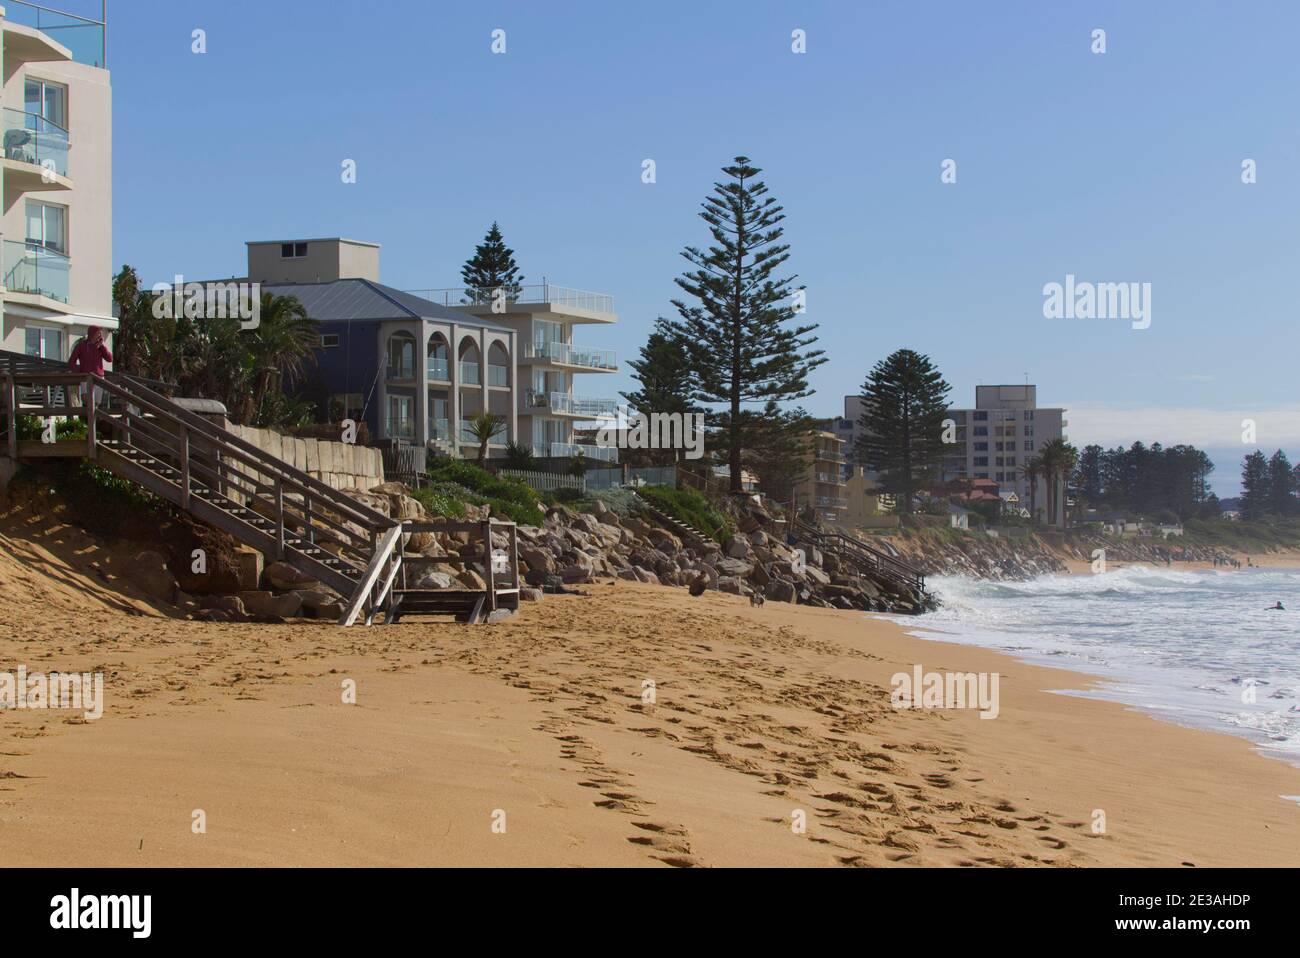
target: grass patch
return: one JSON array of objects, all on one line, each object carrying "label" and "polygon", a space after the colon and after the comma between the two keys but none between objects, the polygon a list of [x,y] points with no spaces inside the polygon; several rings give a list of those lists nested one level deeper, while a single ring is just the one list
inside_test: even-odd
[{"label": "grass patch", "polygon": [[639,494],[659,510],[693,527],[721,543],[733,534],[734,528],[729,517],[720,511],[698,491],[689,488],[677,489],[665,486],[647,486],[638,490]]},{"label": "grass patch", "polygon": [[464,516],[465,504],[490,505],[493,516],[528,525],[541,525],[544,517],[538,507],[539,495],[522,480],[509,477],[497,477],[476,465],[462,460],[451,460],[429,468],[428,473],[431,485],[413,494],[433,514],[455,517]]}]

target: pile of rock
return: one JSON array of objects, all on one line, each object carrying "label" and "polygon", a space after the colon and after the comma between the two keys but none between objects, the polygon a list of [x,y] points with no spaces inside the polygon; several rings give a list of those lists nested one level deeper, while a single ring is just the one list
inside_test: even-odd
[{"label": "pile of rock", "polygon": [[806,546],[802,555],[766,529],[773,521],[760,513],[748,514],[740,523],[741,530],[723,542],[684,542],[678,535],[638,516],[620,516],[597,501],[592,514],[577,514],[559,505],[549,509],[542,527],[520,526],[518,530],[525,581],[544,589],[612,577],[646,583],[711,589],[744,596],[760,595],[769,600],[832,608],[911,613],[928,607],[928,599],[898,585],[863,576]]}]

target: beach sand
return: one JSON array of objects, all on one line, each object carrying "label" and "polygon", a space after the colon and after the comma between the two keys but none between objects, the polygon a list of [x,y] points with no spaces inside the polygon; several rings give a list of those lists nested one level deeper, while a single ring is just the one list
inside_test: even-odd
[{"label": "beach sand", "polygon": [[[105,715],[91,723],[66,710],[0,712],[0,865],[561,865],[662,866],[1025,865],[1300,865],[1300,806],[1279,796],[1300,794],[1300,769],[1257,755],[1243,739],[1168,725],[1114,703],[1053,694],[1046,690],[1086,687],[1084,676],[1025,665],[993,652],[917,639],[892,623],[858,614],[769,603],[757,610],[738,597],[618,582],[583,587],[583,596],[550,596],[501,626],[470,627],[414,620],[395,626],[209,624],[164,618],[130,587],[87,570],[113,568],[115,557],[75,529],[0,524],[0,669],[104,671]],[[919,663],[928,671],[999,672],[1000,716],[983,721],[975,711],[895,710],[889,703],[890,677]],[[342,702],[345,679],[355,682],[355,705]]]}]

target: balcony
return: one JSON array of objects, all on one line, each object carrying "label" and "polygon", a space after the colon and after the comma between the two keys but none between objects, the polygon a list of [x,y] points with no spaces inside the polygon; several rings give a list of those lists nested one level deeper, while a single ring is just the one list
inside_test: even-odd
[{"label": "balcony", "polygon": [[459,381],[461,385],[481,385],[480,368],[480,364],[473,362],[460,361],[458,369],[459,375]]},{"label": "balcony", "polygon": [[488,370],[488,383],[489,387],[493,387],[508,388],[509,382],[508,367],[503,365],[489,364],[487,368]]},{"label": "balcony", "polygon": [[446,359],[440,359],[430,358],[427,362],[427,374],[429,379],[439,381],[445,382],[449,381],[449,361]]},{"label": "balcony", "polygon": [[73,184],[67,179],[69,142],[68,131],[41,116],[6,107],[3,111],[3,141],[7,189],[20,191],[69,189]]},{"label": "balcony", "polygon": [[576,396],[563,392],[535,393],[529,392],[529,405],[536,408],[548,409],[554,415],[571,416],[592,419],[601,419],[618,417],[618,400]]},{"label": "balcony", "polygon": [[435,441],[450,442],[450,437],[449,420],[445,418],[437,419],[429,418],[428,425],[429,439]]},{"label": "balcony", "polygon": [[556,364],[600,371],[617,371],[616,351],[610,350],[583,348],[560,342],[538,343],[525,342],[523,360],[540,360]]},{"label": "balcony", "polygon": [[[597,322],[613,321],[615,317],[612,296],[605,294],[547,283],[531,285],[522,285],[513,289],[506,288],[504,299],[506,306],[548,306],[567,311],[577,310],[579,319]],[[462,288],[419,289],[405,291],[411,294],[448,307],[475,310],[486,310],[492,307],[494,300],[494,289]]]},{"label": "balcony", "polygon": [[[549,456],[556,458],[570,457],[581,455],[590,460],[608,462],[618,462],[618,447],[605,447],[592,444],[566,443],[551,442],[549,446]],[[535,450],[535,455],[547,455],[547,452]]]},{"label": "balcony", "polygon": [[843,462],[845,457],[842,452],[819,448],[815,452],[815,459],[836,462]]},{"label": "balcony", "polygon": [[847,484],[840,473],[835,473],[831,474],[820,472],[815,472],[815,478],[818,483],[843,486]]},{"label": "balcony", "polygon": [[106,21],[63,12],[25,0],[4,0],[4,54],[7,67],[22,62],[34,62],[72,59],[76,62],[99,68],[106,67]]},{"label": "balcony", "polygon": [[66,304],[69,300],[69,259],[65,254],[34,243],[27,243],[5,240],[3,244],[3,284],[8,294],[28,294],[42,296]]},{"label": "balcony", "polygon": [[848,505],[848,498],[838,497],[824,497],[818,496],[815,501],[817,506],[826,508],[837,509],[847,509]]},{"label": "balcony", "polygon": [[386,368],[386,379],[390,381],[410,381],[415,379],[414,360],[408,356],[398,359],[390,355]]}]

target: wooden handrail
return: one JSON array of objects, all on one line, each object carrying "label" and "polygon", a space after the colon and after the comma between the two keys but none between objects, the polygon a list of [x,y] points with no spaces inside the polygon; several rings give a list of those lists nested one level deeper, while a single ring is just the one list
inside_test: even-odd
[{"label": "wooden handrail", "polygon": [[367,600],[392,552],[395,543],[400,543],[404,528],[400,523],[387,530],[377,544],[370,564],[361,579],[349,603],[339,620],[340,624],[347,627],[354,624],[363,606]]}]

